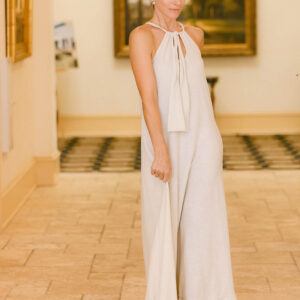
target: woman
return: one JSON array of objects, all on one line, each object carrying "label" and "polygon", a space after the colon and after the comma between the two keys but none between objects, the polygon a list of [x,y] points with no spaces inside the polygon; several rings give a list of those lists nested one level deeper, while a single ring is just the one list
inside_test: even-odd
[{"label": "woman", "polygon": [[222,178],[223,164],[223,146],[222,139],[215,121],[201,53],[204,41],[203,30],[176,21],[183,8],[185,0],[152,0],[154,11],[152,19],[131,31],[129,39],[131,65],[139,92],[142,118],[141,153],[141,174],[142,232],[144,257],[147,283],[146,300],[236,300],[233,284],[225,197]]}]

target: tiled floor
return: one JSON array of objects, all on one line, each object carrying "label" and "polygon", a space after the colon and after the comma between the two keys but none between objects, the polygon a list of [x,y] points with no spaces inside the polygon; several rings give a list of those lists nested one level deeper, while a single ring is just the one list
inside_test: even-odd
[{"label": "tiled floor", "polygon": [[[81,174],[63,173],[57,186],[36,189],[30,198],[6,228],[0,233],[0,299],[61,300],[77,299],[86,300],[144,300],[145,284],[140,225],[140,171],[129,173],[91,173]],[[235,287],[239,300],[300,300],[300,170],[280,171],[259,171],[223,171],[224,178],[229,224]]]}]

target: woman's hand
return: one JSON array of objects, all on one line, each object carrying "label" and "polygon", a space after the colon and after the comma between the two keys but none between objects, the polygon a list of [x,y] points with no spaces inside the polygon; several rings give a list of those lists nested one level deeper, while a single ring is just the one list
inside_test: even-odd
[{"label": "woman's hand", "polygon": [[167,182],[170,180],[172,173],[171,161],[170,160],[168,150],[166,146],[156,150],[154,154],[154,159],[151,168],[151,174],[159,178],[165,182]]}]

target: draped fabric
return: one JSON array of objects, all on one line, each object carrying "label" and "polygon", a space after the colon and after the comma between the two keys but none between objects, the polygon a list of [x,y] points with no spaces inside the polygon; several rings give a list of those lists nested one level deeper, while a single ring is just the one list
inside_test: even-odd
[{"label": "draped fabric", "polygon": [[[177,300],[176,273],[177,241],[177,232],[179,223],[179,219],[175,220],[175,216],[171,217],[170,196],[169,182],[164,183],[163,193],[159,216],[156,227],[150,257],[146,298],[145,300]],[[172,42],[171,59],[172,69],[170,80],[171,81],[169,94],[168,121],[168,132],[187,131],[188,129],[189,106],[190,98],[188,88],[185,59],[180,43],[180,35],[184,32],[170,32],[164,30],[165,34],[169,35]],[[178,211],[176,216],[180,215],[180,211]],[[180,22],[180,24],[183,30],[183,26]]]},{"label": "draped fabric", "polygon": [[[151,22],[146,22],[164,31],[165,35],[153,59],[153,64],[158,89],[158,102],[161,116],[163,133],[169,152],[172,168],[172,176],[169,182],[164,182],[151,174],[154,152],[149,132],[141,108],[142,120],[141,149],[141,212],[143,247],[147,285],[145,300],[236,300],[233,286],[225,199],[222,180],[222,139],[216,124],[200,51],[181,23],[182,31],[171,32]],[[182,52],[181,39],[186,50],[185,57]]]},{"label": "draped fabric", "polygon": [[190,99],[188,87],[187,76],[186,71],[185,58],[182,51],[180,43],[180,33],[176,32],[171,32],[173,41],[173,45],[172,58],[175,71],[172,75],[171,82],[171,86],[169,100],[168,128],[168,131],[187,131],[189,122],[188,118],[189,118]]},{"label": "draped fabric", "polygon": [[170,69],[175,72],[171,72],[171,76],[170,80],[171,82],[169,94],[168,132],[188,131],[189,120],[190,98],[187,78],[185,57],[182,51],[180,40],[181,37],[184,33],[184,28],[182,23],[179,23],[183,30],[179,32],[177,31],[171,32],[166,30],[151,22],[146,22],[156,27],[161,28],[165,33],[165,34],[170,36],[172,50],[171,51],[171,64]]}]

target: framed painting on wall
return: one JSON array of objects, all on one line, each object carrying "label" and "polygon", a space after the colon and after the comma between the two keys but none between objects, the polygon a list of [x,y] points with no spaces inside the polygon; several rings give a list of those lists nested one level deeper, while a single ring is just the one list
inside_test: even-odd
[{"label": "framed painting on wall", "polygon": [[[250,56],[256,54],[256,0],[186,0],[186,4],[177,20],[180,22],[202,28],[205,34],[205,44],[201,54],[204,56]],[[114,0],[115,52],[115,57],[128,57],[129,51],[128,41],[130,31],[148,21],[153,16],[153,9],[150,0]]]},{"label": "framed painting on wall", "polygon": [[32,0],[6,0],[6,16],[7,52],[7,56],[11,58],[13,63],[21,60],[32,55]]}]

